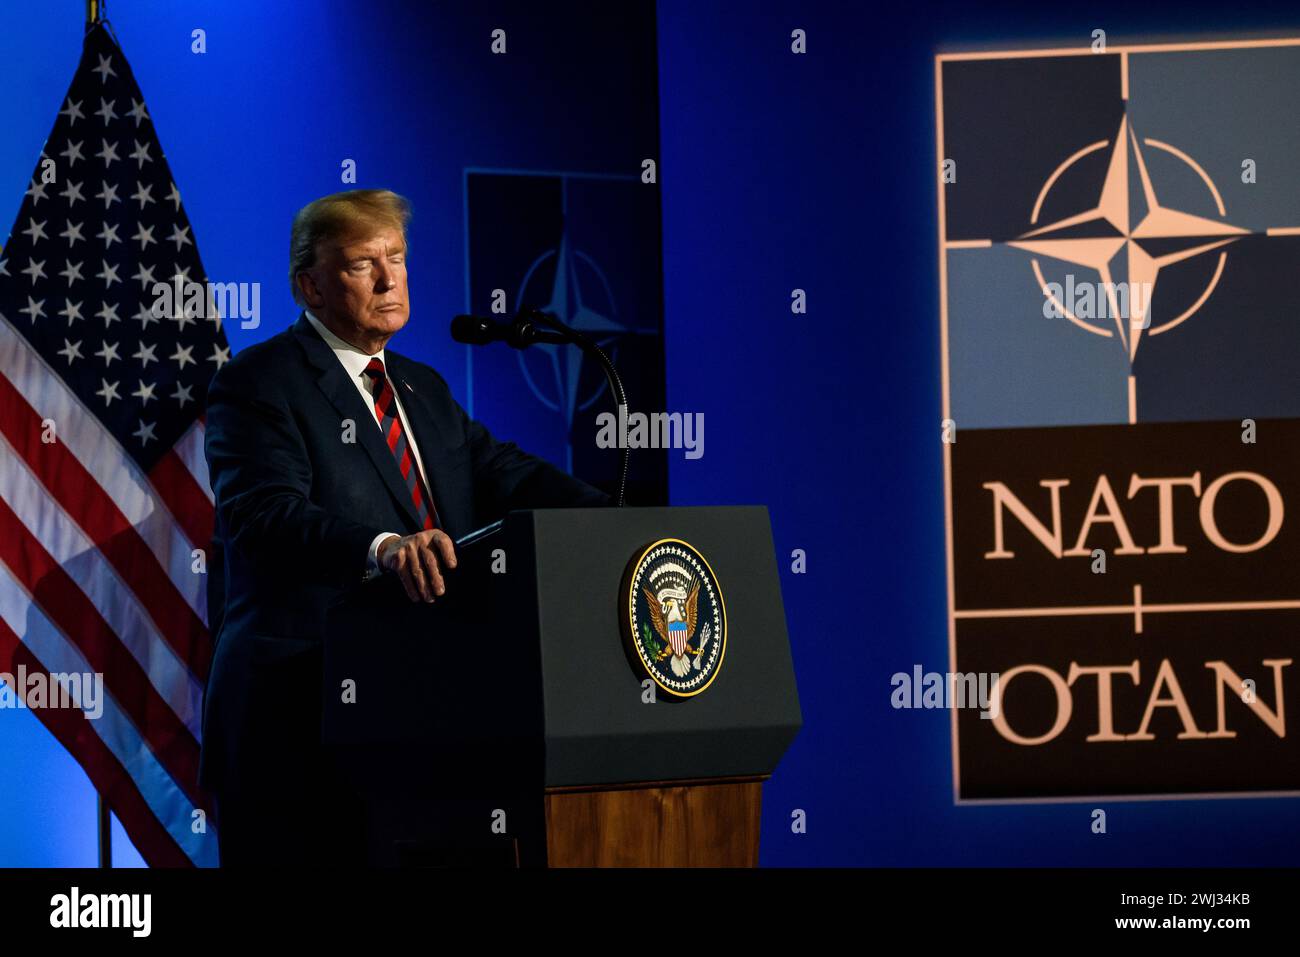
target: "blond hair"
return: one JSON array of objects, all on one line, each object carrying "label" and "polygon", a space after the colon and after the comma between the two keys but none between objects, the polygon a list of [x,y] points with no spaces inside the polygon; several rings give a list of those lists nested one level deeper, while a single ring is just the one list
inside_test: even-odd
[{"label": "blond hair", "polygon": [[355,189],[331,194],[315,200],[298,211],[292,223],[289,277],[294,300],[301,306],[306,306],[295,277],[302,271],[311,269],[315,265],[317,244],[324,240],[350,241],[367,237],[380,229],[394,228],[400,231],[404,241],[411,214],[410,203],[397,193],[384,189]]}]

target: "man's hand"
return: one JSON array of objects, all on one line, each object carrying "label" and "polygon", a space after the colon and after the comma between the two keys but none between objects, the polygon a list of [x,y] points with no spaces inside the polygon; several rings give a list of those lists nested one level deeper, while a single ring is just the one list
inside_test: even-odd
[{"label": "man's hand", "polygon": [[435,528],[404,537],[393,535],[381,542],[377,551],[377,559],[381,569],[396,573],[411,601],[433,602],[436,597],[446,593],[442,569],[452,569],[457,566],[452,539],[441,530]]}]

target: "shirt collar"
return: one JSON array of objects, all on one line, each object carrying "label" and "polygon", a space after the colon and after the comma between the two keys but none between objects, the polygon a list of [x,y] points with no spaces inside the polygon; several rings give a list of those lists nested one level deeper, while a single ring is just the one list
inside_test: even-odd
[{"label": "shirt collar", "polygon": [[304,310],[304,314],[317,332],[331,349],[349,374],[355,378],[361,376],[371,360],[376,358],[384,363],[385,357],[383,348],[372,356],[337,336],[308,310]]}]

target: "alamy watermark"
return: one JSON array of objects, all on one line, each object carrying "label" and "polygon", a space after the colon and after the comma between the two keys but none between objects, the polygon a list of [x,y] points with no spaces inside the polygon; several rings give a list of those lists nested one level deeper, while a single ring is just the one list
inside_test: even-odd
[{"label": "alamy watermark", "polygon": [[1110,318],[1131,319],[1133,327],[1150,328],[1150,307],[1153,284],[1144,281],[1140,283],[1088,281],[1076,283],[1074,274],[1067,274],[1065,283],[1049,282],[1043,286],[1044,297],[1043,314],[1046,318],[1064,318],[1068,313],[1078,319],[1106,319]]},{"label": "alamy watermark", "polygon": [[73,709],[83,711],[89,719],[97,719],[103,715],[103,673],[28,672],[25,664],[20,664],[14,673],[0,672],[0,709]]},{"label": "alamy watermark", "polygon": [[952,673],[924,672],[921,664],[915,664],[911,673],[897,672],[891,678],[891,704],[896,709],[923,708],[927,709],[980,708],[981,719],[995,719],[999,716],[1000,698],[998,691],[999,673]]},{"label": "alamy watermark", "polygon": [[152,895],[148,893],[83,893],[78,886],[72,886],[68,893],[57,894],[51,897],[50,927],[58,929],[92,928],[97,929],[127,929],[137,938],[151,936]]},{"label": "alamy watermark", "polygon": [[597,415],[597,448],[627,448],[684,449],[686,459],[700,459],[704,453],[704,413],[656,412],[649,414],[638,412],[628,414],[627,405],[619,405],[617,416],[609,411]]},{"label": "alamy watermark", "polygon": [[252,329],[260,326],[260,282],[198,282],[184,279],[178,275],[170,282],[156,282],[151,289],[154,299],[150,312],[154,318],[179,320],[198,319],[222,320],[239,317],[241,328]]}]

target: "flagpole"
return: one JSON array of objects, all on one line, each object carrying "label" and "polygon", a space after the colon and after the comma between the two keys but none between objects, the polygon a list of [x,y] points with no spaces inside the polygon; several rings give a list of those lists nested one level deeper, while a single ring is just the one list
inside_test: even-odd
[{"label": "flagpole", "polygon": [[[102,868],[112,868],[111,832],[111,810],[104,796],[96,789],[97,798],[98,866]],[[103,11],[102,0],[86,0],[86,26],[90,27],[100,22]]]},{"label": "flagpole", "polygon": [[112,868],[111,825],[110,808],[103,795],[97,791],[98,847],[99,868]]}]

